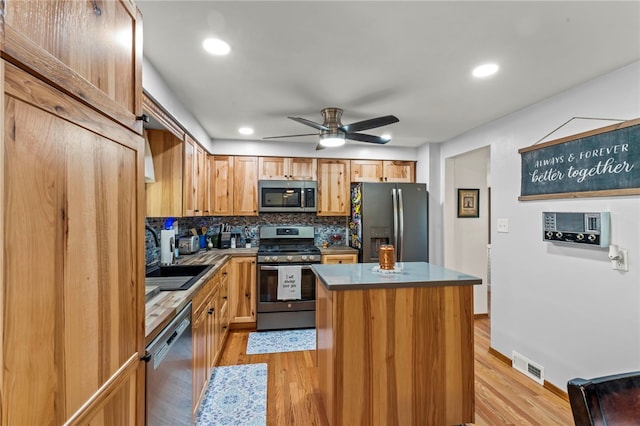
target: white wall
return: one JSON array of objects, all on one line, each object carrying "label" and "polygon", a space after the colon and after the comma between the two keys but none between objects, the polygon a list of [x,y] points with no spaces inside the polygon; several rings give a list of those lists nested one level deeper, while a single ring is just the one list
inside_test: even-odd
[{"label": "white wall", "polygon": [[[631,119],[640,117],[640,62],[636,62],[476,129],[443,144],[442,161],[486,145],[491,148],[492,214],[492,254],[491,347],[510,357],[514,349],[544,367],[546,380],[562,389],[566,389],[566,382],[573,377],[592,377],[630,370],[640,370],[640,197],[635,196],[529,201],[518,201],[520,190],[520,163],[519,148],[530,146],[573,117],[585,117]],[[629,272],[613,271],[604,249],[560,246],[541,241],[541,211],[611,211],[611,242],[629,250]],[[589,129],[610,125],[610,121],[575,120],[545,140],[550,140]],[[496,218],[509,219],[509,233],[496,233]]]},{"label": "white wall", "polygon": [[201,145],[207,150],[211,152],[211,143],[209,135],[191,113],[185,108],[165,82],[162,77],[148,60],[145,57],[143,61],[142,82],[144,91],[159,105],[167,112]]},{"label": "white wall", "polygon": [[[445,196],[443,212],[444,220],[444,267],[482,278],[483,284],[474,286],[474,314],[488,313],[487,282],[487,268],[488,264],[487,253],[488,235],[489,229],[488,204],[489,147],[485,147],[451,158],[445,159]],[[458,206],[457,193],[458,188],[468,188],[479,189],[479,218],[457,218],[457,212]]]}]

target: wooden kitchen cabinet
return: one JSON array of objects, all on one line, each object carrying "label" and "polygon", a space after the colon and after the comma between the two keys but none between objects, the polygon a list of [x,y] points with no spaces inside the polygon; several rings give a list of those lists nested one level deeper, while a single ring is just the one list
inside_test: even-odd
[{"label": "wooden kitchen cabinet", "polygon": [[50,0],[2,2],[1,58],[0,65],[3,99],[3,126],[0,165],[1,192],[0,207],[4,242],[18,240],[38,241],[25,250],[7,250],[6,242],[0,248],[1,292],[0,315],[3,320],[0,390],[1,425],[104,424],[144,424],[144,273],[144,144],[141,121],[135,118],[142,114],[142,18],[131,1],[87,2]]},{"label": "wooden kitchen cabinet", "polygon": [[383,181],[386,182],[409,183],[415,183],[415,161],[384,160],[383,163]]},{"label": "wooden kitchen cabinet", "polygon": [[350,264],[357,263],[357,259],[358,255],[355,253],[351,254],[330,254],[322,255],[322,264],[341,264],[348,263]]},{"label": "wooden kitchen cabinet", "polygon": [[313,158],[283,157],[259,157],[259,169],[258,180],[317,180],[317,159]]},{"label": "wooden kitchen cabinet", "polygon": [[183,180],[183,216],[200,216],[209,214],[208,207],[205,206],[208,194],[206,164],[207,160],[206,155],[206,151],[192,138],[187,134],[184,141]]},{"label": "wooden kitchen cabinet", "polygon": [[350,182],[381,182],[383,179],[383,167],[382,160],[350,160],[351,175]]},{"label": "wooden kitchen cabinet", "polygon": [[248,328],[255,327],[256,317],[256,298],[255,294],[256,290],[256,260],[255,256],[232,257],[230,261],[229,282],[229,320],[234,328]]},{"label": "wooden kitchen cabinet", "polygon": [[[2,315],[4,319],[1,408],[3,425],[43,424],[144,424],[144,364],[140,361],[144,353],[144,191],[143,180],[144,138],[135,132],[11,64],[3,61],[4,91],[4,128],[13,130],[3,133],[3,153],[0,158],[4,195],[0,200],[5,241],[24,240],[37,241],[38,245],[25,250],[5,250],[2,256]],[[14,2],[10,13],[33,12],[35,8],[59,2]],[[47,55],[36,52],[45,61],[53,61]]]},{"label": "wooden kitchen cabinet", "polygon": [[147,130],[146,134],[153,157],[155,177],[155,182],[146,184],[146,217],[182,217],[183,172],[183,141],[179,139],[171,132],[164,130]]},{"label": "wooden kitchen cabinet", "polygon": [[208,362],[209,326],[207,308],[211,299],[210,293],[207,293],[207,297],[203,297],[203,304],[200,308],[192,311],[192,352],[193,401],[192,414],[195,416],[208,381]]},{"label": "wooden kitchen cabinet", "polygon": [[151,129],[145,131],[149,144],[154,165],[155,181],[146,185],[146,217],[168,217],[201,216],[210,214],[210,186],[208,156],[206,151],[192,138],[181,129],[175,121],[165,113],[151,99],[144,97],[144,111],[163,125],[167,130]]},{"label": "wooden kitchen cabinet", "polygon": [[350,215],[350,160],[328,159],[318,159],[318,216],[346,216]]},{"label": "wooden kitchen cabinet", "polygon": [[351,182],[396,182],[411,183],[415,182],[415,162],[411,161],[381,160],[351,160]]},{"label": "wooden kitchen cabinet", "polygon": [[234,156],[234,182],[233,186],[234,190],[233,198],[234,202],[234,215],[239,216],[258,216],[258,190],[257,185],[258,157]]},{"label": "wooden kitchen cabinet", "polygon": [[213,177],[210,177],[210,198],[212,205],[213,215],[218,216],[229,216],[233,215],[233,184],[234,156],[223,156],[215,155],[209,157],[210,168],[213,172]]},{"label": "wooden kitchen cabinet", "polygon": [[218,344],[218,353],[213,361],[215,366],[222,351],[229,329],[229,272],[229,263],[227,263],[221,268],[220,272],[219,291],[216,304],[216,310],[219,314],[216,320],[216,324]]},{"label": "wooden kitchen cabinet", "polygon": [[209,156],[209,166],[211,173],[209,180],[210,190],[209,197],[211,205],[211,215],[218,216],[257,216],[257,168],[258,164],[257,157],[231,156],[215,156]]},{"label": "wooden kitchen cabinet", "polygon": [[54,0],[42,1],[3,1],[4,35],[3,53],[12,58],[12,62],[25,64],[36,75],[43,76],[52,84],[135,132],[142,134],[142,123],[135,118],[142,112],[142,20],[131,0],[89,2]]},{"label": "wooden kitchen cabinet", "polygon": [[215,273],[211,279],[200,288],[192,300],[193,318],[192,338],[193,358],[193,416],[196,413],[213,370],[221,353],[227,333],[229,321],[228,316],[228,262]]},{"label": "wooden kitchen cabinet", "polygon": [[197,182],[195,174],[196,154],[196,142],[190,138],[186,137],[183,143],[183,189],[182,196],[183,206],[181,216],[194,216],[197,209],[196,204],[196,186]]}]

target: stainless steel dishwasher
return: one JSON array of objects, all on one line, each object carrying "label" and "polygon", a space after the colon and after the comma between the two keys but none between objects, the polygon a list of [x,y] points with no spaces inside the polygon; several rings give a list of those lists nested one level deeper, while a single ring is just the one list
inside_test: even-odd
[{"label": "stainless steel dishwasher", "polygon": [[153,341],[147,346],[146,362],[146,410],[147,426],[163,426],[192,425],[192,327],[191,322],[192,306],[190,302]]}]

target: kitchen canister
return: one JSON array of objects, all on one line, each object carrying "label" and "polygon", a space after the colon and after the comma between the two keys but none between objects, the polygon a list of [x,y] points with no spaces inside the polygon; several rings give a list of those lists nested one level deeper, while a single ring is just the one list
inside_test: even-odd
[{"label": "kitchen canister", "polygon": [[393,270],[395,266],[395,250],[393,245],[388,244],[384,244],[379,247],[379,263],[380,269],[385,270]]}]

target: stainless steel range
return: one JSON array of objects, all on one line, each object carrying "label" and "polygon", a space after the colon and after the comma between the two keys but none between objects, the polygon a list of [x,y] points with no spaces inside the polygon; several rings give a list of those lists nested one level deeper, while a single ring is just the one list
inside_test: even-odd
[{"label": "stainless steel range", "polygon": [[260,243],[257,255],[257,330],[269,330],[303,328],[315,328],[315,277],[309,265],[322,262],[320,250],[314,245],[314,228],[310,226],[262,226],[259,231]]}]

